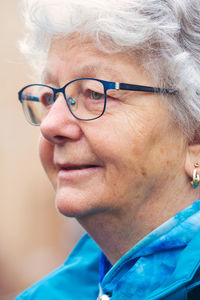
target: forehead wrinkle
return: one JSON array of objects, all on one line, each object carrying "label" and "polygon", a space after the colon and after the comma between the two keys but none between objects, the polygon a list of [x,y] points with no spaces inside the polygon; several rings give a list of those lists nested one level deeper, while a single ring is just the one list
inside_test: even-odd
[{"label": "forehead wrinkle", "polygon": [[96,78],[100,76],[104,76],[101,78],[98,79],[107,79],[111,80],[115,78],[116,76],[117,71],[116,71],[108,66],[106,66],[98,64],[92,64],[90,65],[85,65],[79,68],[77,76],[78,75],[92,77]]}]

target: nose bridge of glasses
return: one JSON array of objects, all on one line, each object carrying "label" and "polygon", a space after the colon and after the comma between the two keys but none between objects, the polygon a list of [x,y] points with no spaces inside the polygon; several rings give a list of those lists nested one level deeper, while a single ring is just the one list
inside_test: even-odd
[{"label": "nose bridge of glasses", "polygon": [[61,87],[63,88],[54,89],[56,88],[53,89],[54,93],[54,103],[59,96],[59,93],[60,95],[61,93],[66,101],[65,91],[65,87]]},{"label": "nose bridge of glasses", "polygon": [[[71,97],[68,97],[65,92],[66,86],[57,89],[53,88],[54,94],[54,104],[52,108],[53,110],[56,109],[55,107],[60,107],[66,114],[67,110],[72,116],[72,112],[70,106],[76,103],[76,101]],[[63,106],[65,103],[66,107],[66,111]],[[58,103],[58,105],[55,104]],[[61,107],[62,104],[62,109]],[[60,97],[61,95],[61,99]],[[73,103],[74,101],[75,103]],[[54,106],[54,109],[53,108]]]}]

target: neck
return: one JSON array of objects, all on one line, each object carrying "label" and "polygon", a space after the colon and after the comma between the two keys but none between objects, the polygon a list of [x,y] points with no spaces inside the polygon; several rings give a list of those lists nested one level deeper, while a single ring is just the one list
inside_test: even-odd
[{"label": "neck", "polygon": [[132,210],[128,208],[117,214],[104,213],[82,217],[78,219],[79,222],[96,242],[113,265],[118,260],[139,241],[153,230],[198,199],[198,195],[193,192],[194,191],[189,188],[184,191],[177,189],[176,192],[167,190],[167,197],[164,197],[163,193],[159,192],[159,197],[154,194],[152,197],[142,202],[143,204]]}]

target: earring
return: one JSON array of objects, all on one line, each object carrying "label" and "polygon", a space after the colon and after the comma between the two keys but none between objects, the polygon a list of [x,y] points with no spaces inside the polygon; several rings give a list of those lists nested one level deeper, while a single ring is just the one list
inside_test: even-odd
[{"label": "earring", "polygon": [[193,172],[193,180],[191,182],[192,185],[195,190],[199,185],[200,183],[200,175],[198,174],[197,173],[197,168],[198,168],[200,167],[199,163],[195,163],[194,166],[195,168]]}]

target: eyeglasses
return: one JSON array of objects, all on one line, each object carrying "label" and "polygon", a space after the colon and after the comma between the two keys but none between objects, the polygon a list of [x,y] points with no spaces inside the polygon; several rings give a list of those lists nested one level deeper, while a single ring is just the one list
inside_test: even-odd
[{"label": "eyeglasses", "polygon": [[69,82],[61,88],[57,89],[47,85],[41,84],[33,84],[26,86],[18,92],[18,96],[23,108],[24,113],[27,120],[31,125],[39,126],[52,107],[59,95],[59,92],[63,94],[68,108],[72,115],[78,120],[87,121],[94,120],[101,117],[106,110],[107,98],[111,96],[106,94],[108,90],[123,90],[156,93],[175,95],[177,91],[170,89],[160,88],[138,85],[107,81],[91,78],[79,78]]}]

